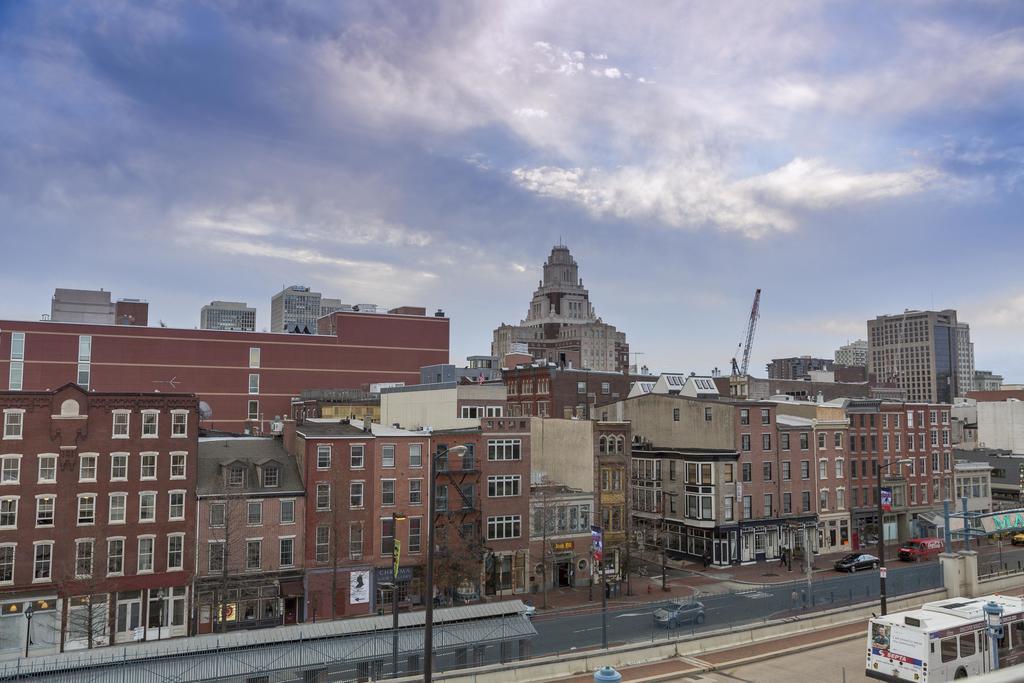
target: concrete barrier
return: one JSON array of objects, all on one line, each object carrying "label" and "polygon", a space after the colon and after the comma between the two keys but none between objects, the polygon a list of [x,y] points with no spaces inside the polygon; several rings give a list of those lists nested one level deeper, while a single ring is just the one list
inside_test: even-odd
[{"label": "concrete barrier", "polygon": [[[666,641],[658,644],[642,643],[628,644],[602,650],[542,657],[504,665],[493,665],[434,674],[434,680],[458,683],[500,683],[510,681],[518,683],[536,683],[593,672],[602,666],[613,666],[617,669],[660,661],[675,657],[691,657],[714,651],[726,650],[778,638],[866,620],[879,609],[876,602],[869,602],[861,606],[845,607],[797,617],[790,617],[763,623],[710,631]],[[912,594],[888,601],[889,610],[893,612],[917,607],[926,602],[944,599],[947,595],[945,588]],[[416,677],[397,679],[403,683],[412,683]]]}]

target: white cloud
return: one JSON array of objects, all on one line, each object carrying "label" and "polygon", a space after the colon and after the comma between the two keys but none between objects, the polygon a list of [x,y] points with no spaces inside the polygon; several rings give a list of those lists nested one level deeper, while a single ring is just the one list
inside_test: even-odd
[{"label": "white cloud", "polygon": [[533,108],[517,108],[514,113],[519,117],[528,119],[533,118],[548,118],[549,114],[546,110]]},{"label": "white cloud", "polygon": [[818,209],[837,204],[896,197],[921,192],[941,179],[941,174],[931,169],[918,169],[902,172],[886,172],[859,174],[847,172],[829,165],[820,159],[806,159],[796,158],[784,166],[765,174],[742,181],[736,185],[738,189],[780,204]]},{"label": "white cloud", "polygon": [[604,69],[603,74],[606,77],[612,79],[618,79],[622,77],[621,71],[617,68],[612,67]]}]

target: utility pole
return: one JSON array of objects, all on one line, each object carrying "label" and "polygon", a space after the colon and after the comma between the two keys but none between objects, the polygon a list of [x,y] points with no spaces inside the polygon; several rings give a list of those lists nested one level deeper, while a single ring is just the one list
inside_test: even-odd
[{"label": "utility pole", "polygon": [[547,609],[548,605],[547,598],[548,584],[547,571],[548,567],[547,542],[547,532],[549,520],[546,490],[542,490],[541,495],[542,543],[542,608]]}]

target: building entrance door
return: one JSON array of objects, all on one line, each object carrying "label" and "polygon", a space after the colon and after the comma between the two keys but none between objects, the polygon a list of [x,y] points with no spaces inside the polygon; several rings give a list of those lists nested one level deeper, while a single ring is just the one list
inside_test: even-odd
[{"label": "building entrance door", "polygon": [[560,587],[568,587],[572,585],[572,566],[571,562],[561,562],[556,565],[557,585]]}]

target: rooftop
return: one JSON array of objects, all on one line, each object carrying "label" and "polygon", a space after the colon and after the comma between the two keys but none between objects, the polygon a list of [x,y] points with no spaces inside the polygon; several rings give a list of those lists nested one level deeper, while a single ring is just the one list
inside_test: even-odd
[{"label": "rooftop", "polygon": [[[222,481],[221,468],[232,463],[241,463],[249,472],[245,484],[237,489],[237,493],[273,495],[304,495],[304,488],[295,459],[287,453],[278,439],[258,437],[236,437],[232,438],[205,438],[200,440],[198,452],[197,495],[223,495],[230,492]],[[279,485],[275,487],[265,487],[263,478],[255,473],[255,467],[274,463],[280,470]]]}]

